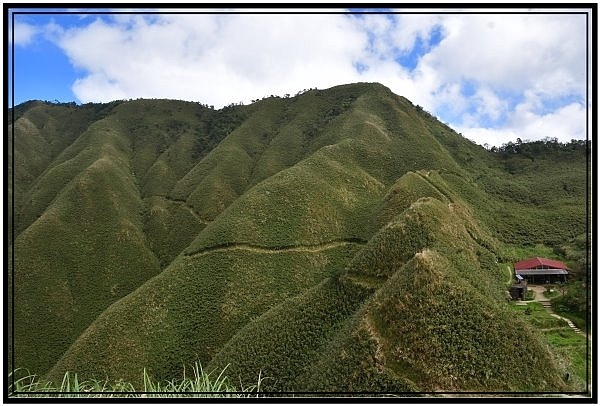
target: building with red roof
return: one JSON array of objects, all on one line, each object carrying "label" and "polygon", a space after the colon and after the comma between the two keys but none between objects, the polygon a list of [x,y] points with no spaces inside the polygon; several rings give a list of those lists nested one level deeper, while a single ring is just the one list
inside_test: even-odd
[{"label": "building with red roof", "polygon": [[566,282],[566,278],[570,270],[563,262],[546,258],[534,257],[514,263],[514,268],[517,279],[524,279],[531,283],[547,283]]}]

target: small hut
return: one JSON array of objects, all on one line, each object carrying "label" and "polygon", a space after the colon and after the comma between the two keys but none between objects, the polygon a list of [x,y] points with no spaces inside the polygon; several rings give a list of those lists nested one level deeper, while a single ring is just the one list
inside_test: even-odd
[{"label": "small hut", "polygon": [[525,296],[527,292],[527,282],[521,275],[516,275],[516,282],[510,287],[509,291],[510,295],[513,300],[525,300]]},{"label": "small hut", "polygon": [[515,276],[520,276],[528,282],[532,284],[539,284],[550,283],[565,282],[570,270],[565,264],[559,261],[545,258],[535,257],[517,262],[514,264]]}]

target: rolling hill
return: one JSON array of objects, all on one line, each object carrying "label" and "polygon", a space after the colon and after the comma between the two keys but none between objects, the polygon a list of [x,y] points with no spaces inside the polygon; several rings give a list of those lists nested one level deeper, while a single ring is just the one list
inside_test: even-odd
[{"label": "rolling hill", "polygon": [[28,102],[11,110],[9,169],[9,202],[14,201],[14,239],[10,239],[9,284],[14,321],[9,333],[14,345],[8,350],[12,365],[58,380],[65,371],[75,371],[82,377],[139,382],[144,368],[156,379],[171,379],[181,374],[182,366],[199,361],[210,369],[227,367],[232,379],[253,382],[261,371],[267,377],[265,390],[300,392],[564,391],[574,388],[563,380],[570,364],[552,352],[541,334],[510,308],[506,300],[507,265],[520,247],[554,247],[585,235],[587,228],[586,147],[578,147],[522,153],[492,152],[473,144],[417,106],[379,84],[359,83],[322,90],[313,89],[289,98],[269,97],[246,106],[233,105],[217,110],[195,103],[167,100],[135,100],[83,105]]}]

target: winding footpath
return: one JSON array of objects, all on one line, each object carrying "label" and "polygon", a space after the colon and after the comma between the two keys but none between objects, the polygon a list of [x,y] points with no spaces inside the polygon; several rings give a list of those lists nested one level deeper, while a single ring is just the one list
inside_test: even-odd
[{"label": "winding footpath", "polygon": [[151,198],[158,198],[162,199],[167,202],[171,202],[179,205],[188,211],[199,222],[206,225],[210,224],[213,221],[207,220],[201,217],[192,206],[188,204],[186,200],[170,198],[166,196],[162,195],[152,195],[146,197]]},{"label": "winding footpath", "polygon": [[357,245],[361,246],[366,244],[366,241],[358,239],[341,239],[312,245],[293,245],[277,247],[268,247],[246,243],[229,243],[206,248],[196,252],[185,254],[189,257],[197,257],[209,254],[210,253],[237,250],[243,250],[257,253],[270,254],[297,252],[309,252],[313,253],[348,245]]},{"label": "winding footpath", "polygon": [[204,224],[207,225],[211,223],[211,221],[209,220],[203,219],[195,210],[192,206],[188,204],[186,200],[178,199],[173,199],[165,196],[161,196],[166,200],[175,203],[179,204],[189,211],[192,216],[196,218],[199,222]]},{"label": "winding footpath", "polygon": [[[533,285],[528,287],[535,292],[535,297],[533,301],[536,301],[542,305],[550,315],[558,319],[565,321],[572,330],[576,332],[585,336],[585,333],[578,328],[572,321],[553,312],[550,300],[546,298],[543,294],[545,287],[541,286]],[[529,302],[523,302],[525,304]]]},{"label": "winding footpath", "polygon": [[[196,257],[206,255],[210,253],[238,250],[248,251],[257,253],[270,254],[293,252],[309,252],[314,253],[348,245],[357,245],[361,246],[365,245],[368,241],[358,238],[346,238],[333,240],[317,244],[303,244],[274,247],[270,247],[247,243],[227,243],[205,248],[195,252],[183,254],[188,257]],[[149,197],[162,198],[160,199],[177,204],[189,211],[191,215],[197,219],[201,223],[207,225],[212,222],[201,217],[192,206],[188,204],[186,200],[172,198],[162,195],[154,195]]]}]

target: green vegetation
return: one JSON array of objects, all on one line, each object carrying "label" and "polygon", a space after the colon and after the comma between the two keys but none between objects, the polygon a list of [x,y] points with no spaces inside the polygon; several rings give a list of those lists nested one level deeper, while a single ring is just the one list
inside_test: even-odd
[{"label": "green vegetation", "polygon": [[589,339],[582,334],[574,331],[569,327],[565,321],[552,316],[538,303],[530,303],[526,307],[513,305],[513,311],[518,314],[524,320],[530,324],[542,335],[544,340],[551,349],[553,355],[561,366],[563,371],[563,378],[570,377],[567,381],[570,391],[588,392],[590,383],[589,377],[592,363]]},{"label": "green vegetation", "polygon": [[[241,330],[213,359],[211,365],[220,366],[232,359],[231,372],[246,380],[247,372],[267,363],[269,375],[286,377],[285,381],[269,383],[268,390],[361,391],[402,392],[406,391],[491,390],[525,391],[533,389],[558,390],[563,388],[559,371],[555,370],[552,384],[546,387],[553,359],[525,324],[514,320],[510,311],[493,297],[501,294],[502,273],[488,274],[492,283],[484,289],[470,281],[489,273],[494,256],[479,245],[476,240],[486,238],[460,207],[452,206],[452,211],[438,200],[429,198],[418,201],[373,237],[367,246],[354,257],[346,271],[298,298],[290,299]],[[518,357],[514,356],[514,342],[524,342]],[[471,261],[471,257],[486,257],[491,261]],[[446,255],[461,250],[461,255]]]},{"label": "green vegetation", "polygon": [[[16,238],[14,245],[14,321],[15,353],[22,356],[16,367],[47,371],[57,359],[107,306],[134,290],[160,270],[156,256],[149,248],[142,227],[141,213],[144,206],[136,187],[136,181],[129,168],[127,157],[129,151],[124,137],[108,118],[95,123],[59,157],[69,156],[73,149],[82,149],[62,164],[52,165],[35,185],[48,186],[33,194],[49,196],[60,188],[60,193],[52,199],[52,204]],[[60,177],[53,177],[56,172],[62,173]]]},{"label": "green vegetation", "polygon": [[199,397],[245,397],[260,396],[261,384],[264,378],[259,376],[257,384],[239,389],[232,385],[225,375],[226,367],[217,376],[216,371],[206,372],[197,361],[192,368],[192,375],[187,377],[184,370],[182,378],[163,382],[153,380],[144,369],[142,379],[143,385],[137,388],[132,384],[121,380],[113,382],[95,380],[81,381],[76,373],[66,372],[59,386],[50,381],[43,381],[38,376],[29,374],[22,374],[18,377],[20,371],[16,371],[10,374],[8,378],[9,385],[8,390],[10,397],[43,397],[74,398],[131,398],[139,397],[143,398],[162,397],[174,398]]},{"label": "green vegetation", "polygon": [[589,315],[589,310],[591,303],[591,299],[584,282],[580,281],[567,284],[558,288],[560,295],[552,299],[552,309],[558,314],[570,319],[578,327],[584,331],[590,331],[591,323],[591,318]]},{"label": "green vegetation", "polygon": [[536,293],[531,289],[527,289],[527,291],[525,294],[524,300],[529,301],[534,300],[536,297]]},{"label": "green vegetation", "polygon": [[[412,103],[377,84],[360,83],[323,90],[310,89],[293,97],[268,97],[247,106],[234,105],[218,110],[195,103],[164,100],[136,100],[83,106],[30,102],[14,108],[15,154],[8,157],[14,164],[15,183],[7,189],[14,202],[14,262],[9,262],[9,291],[15,323],[9,334],[11,368],[38,371],[45,381],[60,382],[69,370],[77,373],[78,382],[126,382],[122,387],[142,388],[148,376],[175,391],[186,386],[173,378],[201,363],[213,370],[222,370],[245,387],[253,385],[258,370],[270,378],[263,387],[274,391],[398,392],[443,391],[560,391],[583,387],[585,358],[581,343],[546,329],[563,328],[531,308],[514,309],[506,303],[507,265],[528,256],[546,256],[566,261],[574,271],[576,284],[552,301],[557,312],[571,316],[578,325],[590,319],[585,296],[588,272],[587,144],[519,143],[518,148],[487,150],[468,141]],[[578,378],[564,382],[565,373]]]}]

